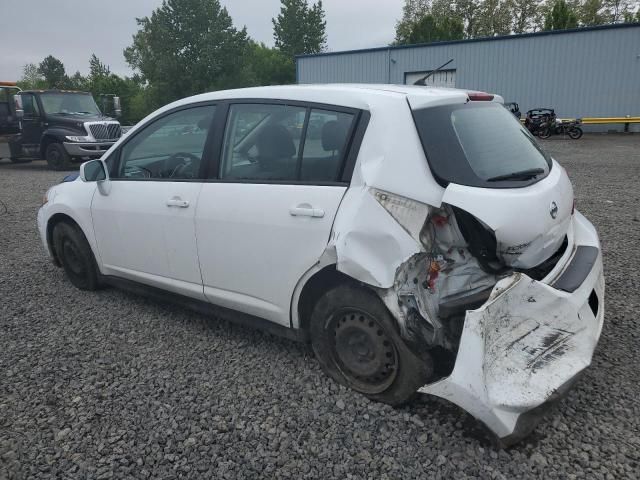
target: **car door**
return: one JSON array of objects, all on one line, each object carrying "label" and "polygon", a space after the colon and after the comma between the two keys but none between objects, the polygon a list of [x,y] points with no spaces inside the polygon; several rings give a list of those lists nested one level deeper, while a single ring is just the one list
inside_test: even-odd
[{"label": "car door", "polygon": [[23,107],[24,115],[21,121],[22,133],[21,132],[23,146],[39,145],[44,127],[43,120],[37,100],[36,96],[32,94],[27,93],[21,95],[23,103]]},{"label": "car door", "polygon": [[254,103],[233,103],[229,105],[221,151],[217,179],[203,185],[196,215],[196,228],[205,295],[210,302],[264,318],[286,326],[290,326],[290,308],[293,290],[303,274],[317,262],[327,245],[336,212],[348,185],[341,173],[358,112],[343,110],[326,110],[298,104]]},{"label": "car door", "polygon": [[199,299],[204,299],[202,283],[197,253],[194,219],[204,173],[210,154],[208,146],[215,109],[215,105],[197,105],[173,111],[153,120],[126,140],[116,153],[117,157],[106,160],[110,167],[110,191],[106,195],[99,191],[95,193],[91,206],[94,229],[104,273],[136,281]]}]

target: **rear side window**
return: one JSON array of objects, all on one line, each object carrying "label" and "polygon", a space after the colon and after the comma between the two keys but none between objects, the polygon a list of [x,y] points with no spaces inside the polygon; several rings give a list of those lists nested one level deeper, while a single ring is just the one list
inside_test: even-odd
[{"label": "rear side window", "polygon": [[337,179],[340,172],[342,160],[347,146],[347,142],[354,116],[353,114],[312,109],[310,115],[306,133],[301,164],[300,179],[307,181],[331,181]]},{"label": "rear side window", "polygon": [[230,106],[225,132],[220,173],[221,179],[257,182],[289,182],[330,183],[339,181],[355,118],[355,114],[302,106],[260,103],[256,104],[234,104]]},{"label": "rear side window", "polygon": [[526,186],[540,180],[547,175],[551,167],[551,159],[540,147],[532,136],[508,110],[498,103],[488,102],[470,102],[465,104],[448,105],[421,109],[413,112],[416,125],[429,165],[437,180],[444,185],[451,183],[480,187],[498,188]]}]

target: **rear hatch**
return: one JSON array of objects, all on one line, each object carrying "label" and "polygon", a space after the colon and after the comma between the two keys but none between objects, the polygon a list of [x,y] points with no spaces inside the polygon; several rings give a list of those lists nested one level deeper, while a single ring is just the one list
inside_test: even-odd
[{"label": "rear hatch", "polygon": [[536,267],[549,258],[563,246],[569,228],[573,207],[573,190],[565,170],[546,153],[513,115],[499,103],[490,101],[491,96],[477,96],[483,101],[473,101],[468,98],[444,105],[420,106],[422,102],[409,99],[415,122],[429,166],[435,178],[445,189],[443,202],[459,209],[456,218],[469,243],[483,241],[483,249],[489,249],[488,258],[512,268],[525,269]]}]

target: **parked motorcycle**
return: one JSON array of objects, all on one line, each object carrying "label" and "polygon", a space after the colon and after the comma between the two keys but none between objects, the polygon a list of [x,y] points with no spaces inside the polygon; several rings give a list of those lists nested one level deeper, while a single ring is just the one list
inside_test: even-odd
[{"label": "parked motorcycle", "polygon": [[572,139],[580,139],[583,133],[582,129],[578,126],[581,122],[581,119],[569,120],[558,120],[554,110],[549,108],[540,108],[529,110],[526,115],[525,125],[532,134],[544,139],[549,138],[552,134],[563,135],[567,135]]},{"label": "parked motorcycle", "polygon": [[[555,123],[544,133],[548,133],[549,137],[552,133],[558,135],[568,135],[572,139],[579,139],[583,134],[582,129],[578,126],[581,122],[581,119],[569,120],[558,120],[556,119]],[[548,138],[541,135],[540,138]]]}]

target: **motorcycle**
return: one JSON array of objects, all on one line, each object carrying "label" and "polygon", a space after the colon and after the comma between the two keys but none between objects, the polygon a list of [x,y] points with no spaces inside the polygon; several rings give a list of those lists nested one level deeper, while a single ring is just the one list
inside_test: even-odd
[{"label": "motorcycle", "polygon": [[582,129],[578,126],[581,122],[581,119],[569,120],[558,120],[554,110],[549,108],[540,108],[527,111],[525,121],[525,126],[532,134],[544,139],[549,138],[552,134],[563,135],[567,135],[572,139],[579,139],[583,134]]},{"label": "motorcycle", "polygon": [[547,137],[540,136],[540,138],[548,138],[551,134],[551,132],[557,135],[568,135],[572,139],[579,139],[583,134],[582,129],[578,126],[582,121],[579,119],[571,120],[556,120],[554,124],[549,126],[551,127],[544,133],[548,133]]}]

